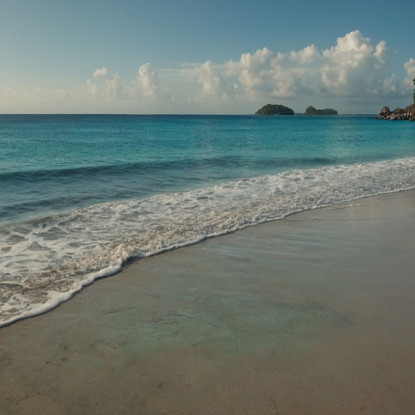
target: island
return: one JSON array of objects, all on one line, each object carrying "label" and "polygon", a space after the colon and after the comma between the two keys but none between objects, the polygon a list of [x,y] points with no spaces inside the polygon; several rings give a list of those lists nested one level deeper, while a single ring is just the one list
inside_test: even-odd
[{"label": "island", "polygon": [[[413,97],[413,104],[409,105],[402,109],[398,107],[391,111],[388,106],[384,106],[381,110],[379,115],[376,119],[397,120],[404,120],[415,121],[415,88],[414,88]],[[412,81],[415,87],[415,77]]]},{"label": "island", "polygon": [[316,109],[316,108],[312,106],[308,106],[305,112],[305,115],[336,115],[339,113],[334,109],[329,109],[331,108],[325,109]]},{"label": "island", "polygon": [[258,110],[255,114],[256,115],[294,115],[294,111],[290,108],[283,105],[281,105],[267,104]]},{"label": "island", "polygon": [[394,121],[399,120],[404,120],[415,121],[415,103],[413,104],[408,106],[403,109],[402,109],[398,107],[392,111],[391,112],[388,106],[383,107],[380,112],[379,116],[376,118],[381,119],[390,120]]}]

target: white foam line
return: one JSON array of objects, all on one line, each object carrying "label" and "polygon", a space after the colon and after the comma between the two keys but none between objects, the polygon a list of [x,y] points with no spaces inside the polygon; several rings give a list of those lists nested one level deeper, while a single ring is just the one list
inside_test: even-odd
[{"label": "white foam line", "polygon": [[[47,293],[52,297],[49,301],[43,304],[31,304],[31,311],[26,311],[5,321],[0,321],[0,328],[10,325],[21,320],[30,318],[44,314],[54,309],[63,303],[71,299],[71,298],[85,287],[91,284],[98,279],[110,276],[115,274],[121,270],[123,266],[111,266],[98,272],[95,274],[89,274],[85,280],[81,281],[75,289],[64,293],[60,292],[52,292]],[[15,284],[19,285],[25,286],[21,284]]]}]

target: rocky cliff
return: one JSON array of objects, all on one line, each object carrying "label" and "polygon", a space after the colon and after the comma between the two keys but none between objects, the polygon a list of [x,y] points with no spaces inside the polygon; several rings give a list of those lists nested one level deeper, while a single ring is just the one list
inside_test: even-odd
[{"label": "rocky cliff", "polygon": [[415,104],[414,104],[407,106],[405,109],[397,108],[392,111],[390,111],[389,107],[386,106],[382,108],[380,113],[378,117],[377,116],[378,119],[397,120],[406,120],[415,121]]}]

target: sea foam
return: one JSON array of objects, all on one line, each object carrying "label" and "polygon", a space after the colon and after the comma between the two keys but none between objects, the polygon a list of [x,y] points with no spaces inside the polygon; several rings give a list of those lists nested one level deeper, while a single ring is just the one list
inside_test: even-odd
[{"label": "sea foam", "polygon": [[116,273],[127,260],[144,257],[198,242],[207,238],[225,234],[252,225],[283,218],[293,213],[378,194],[411,189],[415,187],[415,157],[364,164],[332,166],[305,170],[292,170],[277,174],[227,182],[219,185],[178,193],[160,194],[148,198],[99,204],[57,215],[44,217],[33,221],[8,225],[0,228],[0,243],[2,260],[0,266],[0,327],[22,318],[45,312],[71,297],[75,293],[98,278]]}]

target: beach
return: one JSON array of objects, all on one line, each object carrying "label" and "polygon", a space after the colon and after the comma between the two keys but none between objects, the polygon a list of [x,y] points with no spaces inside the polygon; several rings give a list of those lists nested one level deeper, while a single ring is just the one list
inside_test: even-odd
[{"label": "beach", "polygon": [[194,245],[130,263],[117,275],[97,281],[51,312],[4,327],[0,331],[0,414],[358,414],[410,414],[415,406],[415,328],[414,307],[415,191],[408,191],[367,198],[292,215],[285,219],[248,228]]}]

